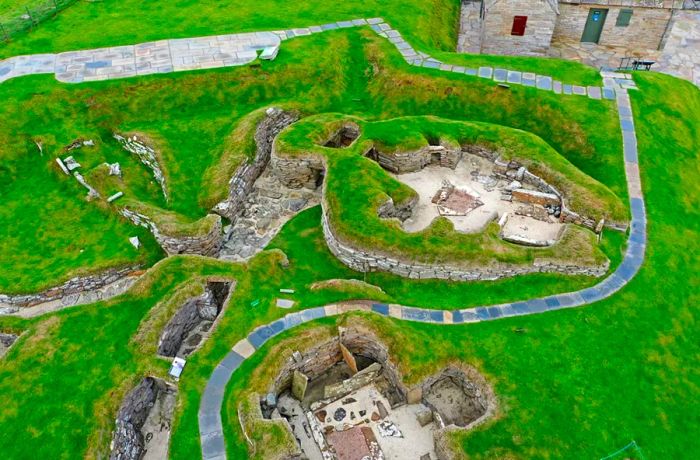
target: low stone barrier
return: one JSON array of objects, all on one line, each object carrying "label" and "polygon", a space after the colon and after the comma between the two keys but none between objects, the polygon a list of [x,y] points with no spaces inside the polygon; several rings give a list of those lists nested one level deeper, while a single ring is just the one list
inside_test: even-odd
[{"label": "low stone barrier", "polygon": [[441,264],[432,265],[413,262],[405,262],[368,249],[355,248],[348,244],[340,241],[333,232],[329,223],[327,212],[324,205],[322,216],[322,222],[324,237],[331,252],[343,263],[353,269],[361,272],[384,271],[414,279],[444,279],[454,281],[496,280],[503,278],[534,273],[558,273],[570,275],[582,275],[600,277],[606,273],[609,267],[609,260],[600,265],[592,266],[579,265],[575,262],[566,263],[550,260],[535,260],[533,264],[529,266],[501,264],[496,267],[484,267],[466,268]]},{"label": "low stone barrier", "polygon": [[248,194],[253,190],[254,184],[266,168],[270,160],[274,139],[283,129],[299,119],[299,114],[295,112],[284,111],[278,108],[268,108],[264,119],[258,124],[254,137],[256,145],[256,154],[253,160],[246,160],[236,171],[229,183],[229,190],[228,197],[214,207],[212,211],[233,221],[243,210]]},{"label": "low stone barrier", "polygon": [[98,274],[72,278],[64,283],[60,285],[39,293],[22,295],[6,295],[0,294],[0,315],[3,307],[8,309],[10,314],[21,308],[29,307],[49,302],[63,300],[66,305],[71,305],[75,304],[80,296],[85,296],[90,293],[94,293],[95,300],[100,300],[101,296],[97,293],[99,290],[131,275],[140,268],[140,265],[132,265],[122,268],[114,268]]},{"label": "low stone barrier", "polygon": [[217,256],[223,242],[223,235],[221,217],[210,213],[207,217],[211,216],[216,219],[210,230],[205,235],[179,236],[173,236],[164,234],[150,217],[131,209],[125,207],[119,210],[119,213],[136,225],[142,226],[149,229],[156,239],[161,247],[170,255],[183,254],[196,254],[210,256]]},{"label": "low stone barrier", "polygon": [[114,132],[113,136],[122,146],[125,150],[136,155],[142,163],[150,169],[159,185],[166,200],[168,200],[168,196],[167,187],[164,174],[161,166],[156,155],[155,150],[144,142],[139,140],[135,135],[126,137]]}]

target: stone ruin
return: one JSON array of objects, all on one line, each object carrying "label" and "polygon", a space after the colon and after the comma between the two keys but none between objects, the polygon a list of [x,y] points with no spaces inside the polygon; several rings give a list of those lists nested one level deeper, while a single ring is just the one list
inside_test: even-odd
[{"label": "stone ruin", "polygon": [[18,335],[7,333],[0,333],[0,358],[2,358],[9,350],[16,341],[18,339]]},{"label": "stone ruin", "polygon": [[303,353],[295,352],[283,367],[271,386],[269,392],[260,402],[262,418],[283,421],[298,442],[300,457],[312,460],[380,459],[393,458],[424,460],[449,459],[449,453],[435,442],[445,429],[470,428],[492,415],[495,409],[495,397],[483,377],[471,368],[449,367],[412,388],[406,388],[384,344],[368,331],[354,328],[341,329],[339,337],[322,343]]},{"label": "stone ruin", "polygon": [[217,318],[226,304],[232,289],[233,282],[211,280],[206,283],[204,294],[187,300],[172,317],[165,327],[159,341],[157,352],[159,356],[172,357],[179,357],[183,358],[194,352],[204,339],[211,331]]},{"label": "stone ruin", "polygon": [[176,400],[176,389],[161,379],[150,377],[144,377],[139,384],[126,395],[120,407],[116,420],[116,424],[111,444],[110,460],[160,460],[167,457],[172,418]]},{"label": "stone ruin", "polygon": [[360,136],[360,128],[354,123],[345,123],[342,127],[333,134],[323,145],[330,148],[346,148],[353,144],[356,139]]}]

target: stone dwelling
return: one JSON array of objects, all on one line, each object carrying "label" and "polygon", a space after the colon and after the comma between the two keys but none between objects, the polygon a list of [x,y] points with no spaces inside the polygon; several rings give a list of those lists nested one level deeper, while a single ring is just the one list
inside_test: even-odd
[{"label": "stone dwelling", "polygon": [[593,66],[618,68],[623,57],[642,58],[656,63],[651,69],[683,77],[700,85],[700,1],[694,0],[463,0],[458,48],[462,52],[506,55],[553,56],[580,61]]}]

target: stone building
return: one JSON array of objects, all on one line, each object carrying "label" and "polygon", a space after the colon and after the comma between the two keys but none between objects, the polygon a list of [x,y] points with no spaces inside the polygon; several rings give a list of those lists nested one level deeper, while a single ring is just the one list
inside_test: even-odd
[{"label": "stone building", "polygon": [[682,77],[700,84],[700,1],[690,0],[463,0],[458,48],[462,52],[509,55],[551,56],[577,60],[593,66],[617,68],[627,56],[657,62],[653,69]]}]

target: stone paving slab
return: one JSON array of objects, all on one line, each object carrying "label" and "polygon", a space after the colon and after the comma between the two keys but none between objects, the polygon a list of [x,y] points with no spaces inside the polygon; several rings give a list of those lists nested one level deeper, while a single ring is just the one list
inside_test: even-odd
[{"label": "stone paving slab", "polygon": [[536,87],[539,89],[548,91],[552,89],[552,84],[553,80],[551,77],[547,76],[538,75],[536,78]]},{"label": "stone paving slab", "polygon": [[508,70],[498,68],[494,70],[493,77],[494,81],[499,82],[505,82],[508,78]]},{"label": "stone paving slab", "polygon": [[522,80],[522,73],[517,71],[509,71],[508,74],[507,78],[507,82],[513,84],[520,84]]}]

